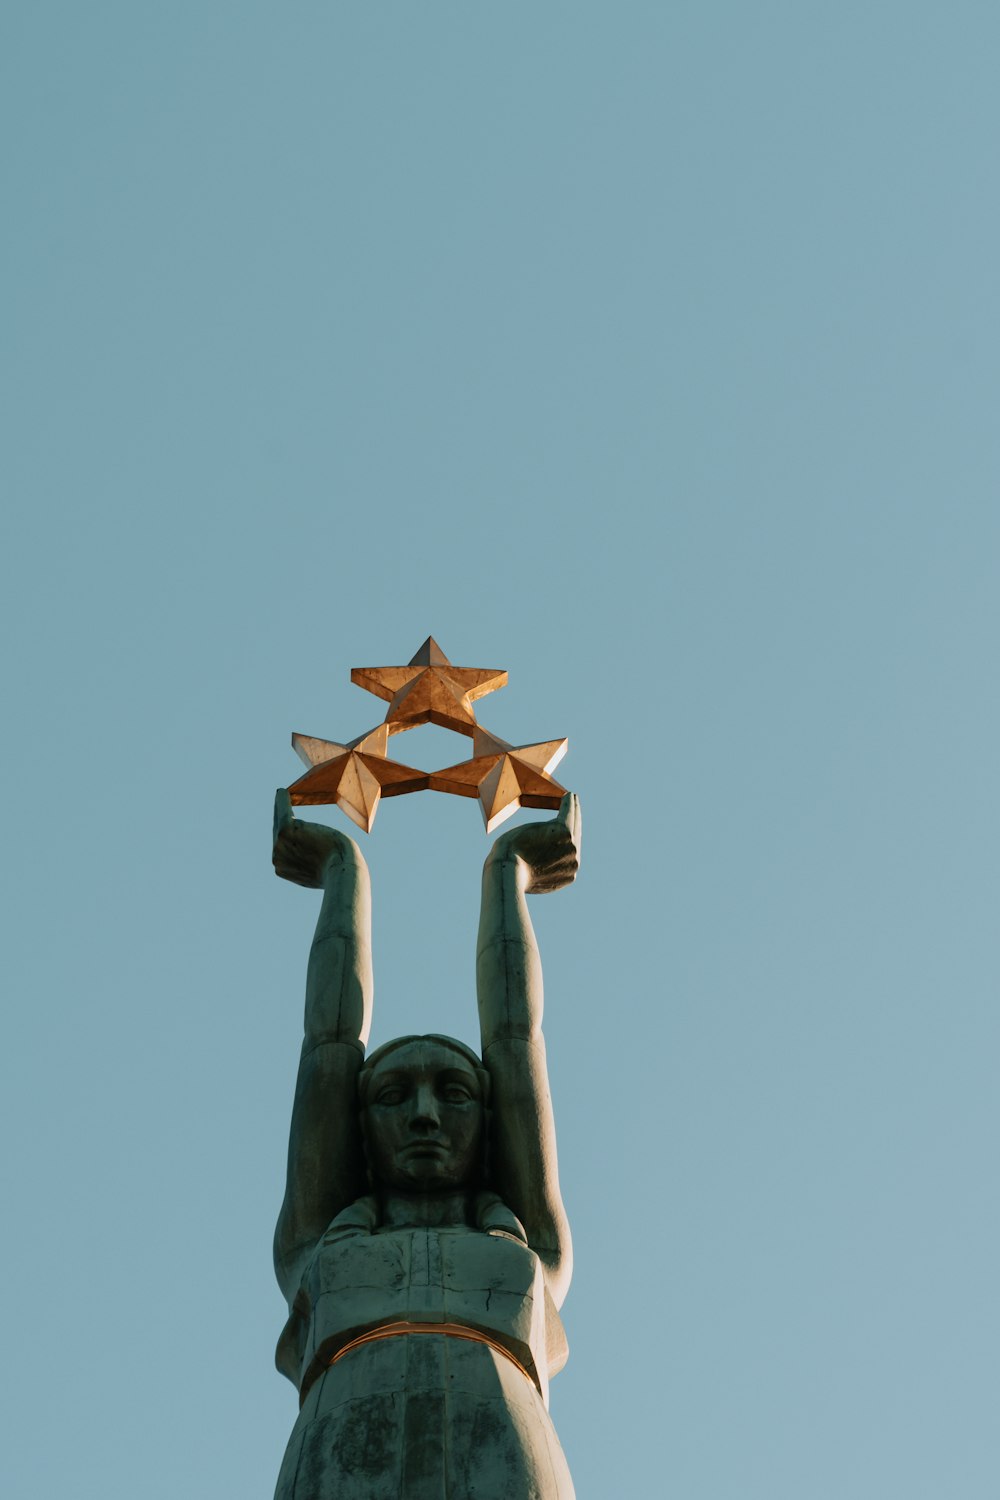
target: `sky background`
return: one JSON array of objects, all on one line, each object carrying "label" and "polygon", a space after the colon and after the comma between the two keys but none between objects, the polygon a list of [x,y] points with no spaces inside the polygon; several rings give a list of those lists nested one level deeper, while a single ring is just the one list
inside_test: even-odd
[{"label": "sky background", "polygon": [[[458,665],[508,668],[509,687],[479,704],[481,722],[513,743],[570,736],[560,775],[583,799],[585,860],[577,885],[532,907],[546,965],[548,1046],[577,1272],[565,1310],[572,1358],[553,1386],[553,1414],[582,1500],[626,1493],[675,1500],[994,1500],[1000,1490],[997,1267],[998,483],[1000,13],[993,3],[862,3],[288,4],[38,0],[6,9],[0,39],[2,133],[4,786],[4,1359],[0,1488],[10,1499],[269,1500],[297,1403],[271,1361],[285,1311],[270,1270],[316,895],[276,881],[268,861],[272,791],[298,774],[289,732],[351,738],[380,721],[384,706],[349,683],[352,666],[405,663],[430,632]],[[386,803],[365,845],[375,896],[376,1043],[416,1028],[476,1039],[472,966],[484,832],[474,803],[427,794]],[[465,742],[426,728],[394,747],[427,768],[462,758]]]}]

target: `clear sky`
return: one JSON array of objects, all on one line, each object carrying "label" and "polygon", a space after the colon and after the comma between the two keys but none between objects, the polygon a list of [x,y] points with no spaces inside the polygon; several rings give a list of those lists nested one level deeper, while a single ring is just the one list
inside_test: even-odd
[{"label": "clear sky", "polygon": [[[316,895],[276,882],[268,863],[272,790],[298,774],[288,733],[354,737],[381,719],[380,705],[348,682],[351,666],[403,663],[431,632],[457,664],[508,668],[510,685],[480,706],[483,723],[512,742],[570,736],[560,773],[585,807],[584,867],[576,887],[534,905],[547,976],[547,1036],[578,1273],[565,1310],[572,1352],[552,1404],[581,1500],[624,1494],[682,1500],[996,1500],[1000,1223],[996,1186],[998,771],[998,10],[987,2],[402,4],[38,1],[7,8],[0,45],[3,175],[2,601],[5,654],[4,1386],[0,1489],[13,1500],[269,1500],[296,1402],[271,1362],[284,1311],[270,1265]],[[415,1028],[474,1038],[473,951],[484,833],[474,803],[426,794],[386,804],[365,847],[375,886],[376,1042]],[[463,746],[432,729],[410,735],[405,756],[429,764]]]}]

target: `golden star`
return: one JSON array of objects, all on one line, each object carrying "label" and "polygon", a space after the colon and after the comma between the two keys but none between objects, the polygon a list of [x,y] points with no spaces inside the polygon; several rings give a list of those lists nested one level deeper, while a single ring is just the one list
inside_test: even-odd
[{"label": "golden star", "polygon": [[507,683],[507,671],[453,667],[432,637],[428,637],[407,666],[351,669],[351,681],[390,703],[385,720],[391,735],[428,722],[469,735],[473,734],[476,724],[472,702]]},{"label": "golden star", "polygon": [[318,805],[336,803],[347,816],[366,832],[371,831],[381,797],[399,795],[424,789],[429,785],[428,773],[391,761],[385,754],[390,726],[384,724],[346,745],[292,733],[292,743],[303,762],[312,769],[287,789],[292,805]]},{"label": "golden star", "polygon": [[430,774],[430,789],[479,799],[487,834],[522,807],[558,809],[565,790],[548,773],[563,758],[569,743],[564,739],[514,747],[477,726],[473,738],[473,759]]}]

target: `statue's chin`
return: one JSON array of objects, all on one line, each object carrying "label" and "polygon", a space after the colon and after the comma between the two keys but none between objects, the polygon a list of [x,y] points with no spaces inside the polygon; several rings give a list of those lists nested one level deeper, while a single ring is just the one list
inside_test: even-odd
[{"label": "statue's chin", "polygon": [[415,1169],[413,1165],[400,1182],[400,1190],[424,1193],[452,1193],[461,1191],[464,1184],[450,1174],[441,1171],[438,1165],[428,1164],[426,1171]]},{"label": "statue's chin", "polygon": [[383,1180],[382,1186],[390,1191],[425,1194],[433,1193],[452,1194],[470,1190],[472,1185],[464,1173],[454,1171],[438,1157],[411,1157],[405,1163],[400,1165],[390,1176]]}]

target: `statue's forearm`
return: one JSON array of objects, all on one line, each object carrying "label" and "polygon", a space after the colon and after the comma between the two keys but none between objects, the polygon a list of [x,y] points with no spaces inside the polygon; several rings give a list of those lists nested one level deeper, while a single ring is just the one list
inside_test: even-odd
[{"label": "statue's forearm", "polygon": [[344,858],[331,861],[326,873],[323,900],[309,957],[305,1009],[305,1039],[307,1049],[328,1042],[350,1043],[363,1050],[370,1030],[373,986],[371,952],[371,900],[368,870],[359,853],[351,852]]},{"label": "statue's forearm", "polygon": [[305,1011],[305,1036],[298,1071],[289,1142],[287,1187],[275,1235],[275,1264],[280,1285],[290,1300],[295,1296],[302,1269],[316,1242],[335,1214],[363,1190],[362,1152],[358,1135],[356,1080],[370,1026],[373,985],[370,940],[370,881],[365,861],[352,841],[342,839],[329,857],[322,874],[323,900],[308,962]]},{"label": "statue's forearm", "polygon": [[527,906],[525,870],[518,858],[489,856],[483,871],[481,915],[477,948],[477,991],[484,1052],[493,1043],[512,1039],[527,1040],[540,1035],[543,1007],[543,988],[541,962]]},{"label": "statue's forearm", "polygon": [[477,949],[477,987],[484,1061],[491,1077],[493,1110],[492,1172],[499,1194],[525,1226],[529,1244],[541,1258],[557,1306],[565,1295],[572,1269],[569,1231],[559,1191],[555,1131],[542,1032],[543,994],[541,962],[527,906],[526,889],[532,875],[526,863],[511,851],[495,849],[484,866],[480,925]]}]

